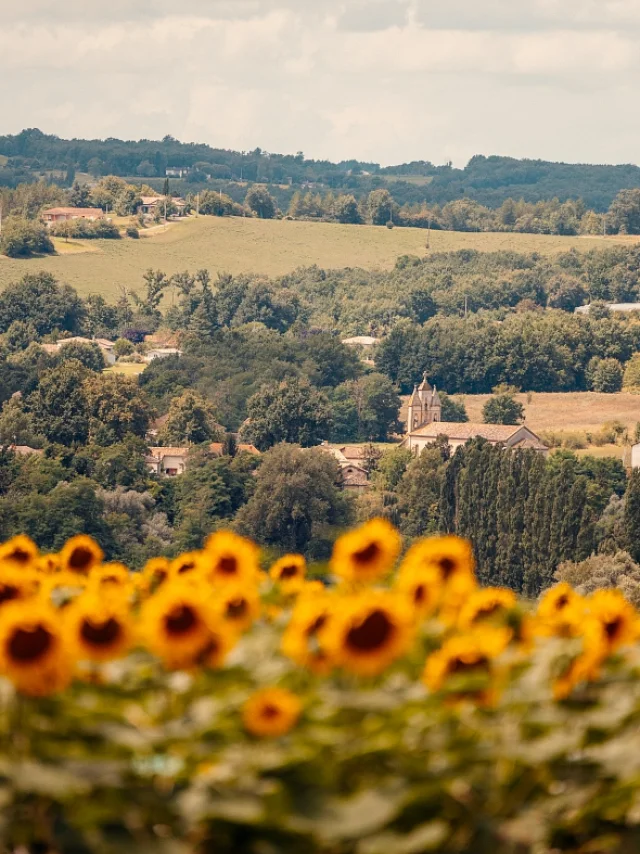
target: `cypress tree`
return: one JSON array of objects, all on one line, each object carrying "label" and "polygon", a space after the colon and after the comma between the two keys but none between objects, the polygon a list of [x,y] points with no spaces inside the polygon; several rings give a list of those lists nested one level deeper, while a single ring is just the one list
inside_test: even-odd
[{"label": "cypress tree", "polygon": [[626,493],[625,502],[625,515],[624,519],[627,544],[627,550],[636,562],[640,562],[640,469],[635,469],[630,476]]}]

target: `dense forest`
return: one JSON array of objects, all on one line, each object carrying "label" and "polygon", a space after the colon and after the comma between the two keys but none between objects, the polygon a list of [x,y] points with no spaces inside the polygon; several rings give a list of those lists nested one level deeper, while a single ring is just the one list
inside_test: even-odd
[{"label": "dense forest", "polygon": [[97,177],[111,174],[128,178],[164,179],[167,169],[189,169],[187,188],[218,181],[251,182],[290,188],[279,202],[281,207],[288,205],[294,188],[306,185],[352,192],[359,198],[376,189],[389,189],[399,205],[442,204],[465,197],[491,208],[497,208],[508,198],[534,202],[556,198],[562,201],[579,197],[588,207],[603,213],[621,190],[640,187],[640,167],[633,165],[610,166],[556,163],[496,156],[474,156],[464,168],[455,168],[450,164],[438,166],[426,161],[382,167],[378,164],[351,160],[335,163],[307,159],[302,152],[292,155],[269,153],[258,148],[251,152],[239,152],[193,143],[183,143],[168,135],[162,141],[83,140],[65,140],[31,128],[16,135],[0,136],[0,153],[6,161],[0,171],[0,185],[13,186],[52,173],[65,178],[69,187],[76,172],[88,173]]}]

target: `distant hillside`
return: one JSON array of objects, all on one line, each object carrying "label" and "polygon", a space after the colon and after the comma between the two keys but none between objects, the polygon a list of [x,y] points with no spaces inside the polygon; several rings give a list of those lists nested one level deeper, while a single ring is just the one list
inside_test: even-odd
[{"label": "distant hillside", "polygon": [[428,202],[440,204],[467,196],[489,207],[498,207],[507,197],[535,201],[557,197],[561,200],[582,198],[588,207],[604,212],[620,189],[640,186],[640,167],[633,165],[616,166],[554,163],[538,160],[525,160],[496,156],[476,156],[462,169],[419,161],[382,168],[379,164],[350,160],[337,163],[305,159],[303,152],[293,155],[268,153],[258,148],[250,152],[240,152],[193,143],[183,143],[169,136],[160,141],[84,140],[65,140],[32,128],[15,135],[0,136],[0,185],[12,186],[46,176],[70,183],[77,172],[98,176],[109,174],[150,180],[164,178],[168,170],[185,170],[179,183],[195,188],[222,181],[260,182],[293,188],[307,186],[364,194],[378,187],[388,187],[399,204]]}]

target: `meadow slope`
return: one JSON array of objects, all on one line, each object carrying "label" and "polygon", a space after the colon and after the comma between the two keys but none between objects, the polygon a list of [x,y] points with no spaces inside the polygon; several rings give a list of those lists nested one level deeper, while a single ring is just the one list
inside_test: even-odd
[{"label": "meadow slope", "polygon": [[[118,296],[122,288],[139,289],[143,272],[151,267],[170,274],[187,269],[207,268],[213,273],[224,271],[232,273],[253,272],[274,276],[286,273],[298,267],[316,264],[325,268],[360,267],[371,269],[390,269],[401,254],[425,255],[427,233],[420,229],[346,225],[289,221],[269,221],[247,218],[192,217],[137,240],[57,242],[60,255],[23,260],[0,257],[0,289],[28,272],[46,270],[75,287],[81,294],[100,293],[112,300]],[[584,251],[603,245],[605,239],[504,233],[431,232],[431,252],[470,248],[482,251],[509,250],[552,254],[575,247]],[[606,238],[607,242],[632,242],[638,238]]]}]

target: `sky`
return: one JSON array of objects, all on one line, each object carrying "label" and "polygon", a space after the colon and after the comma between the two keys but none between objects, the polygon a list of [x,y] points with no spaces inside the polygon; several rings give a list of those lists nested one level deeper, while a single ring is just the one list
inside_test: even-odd
[{"label": "sky", "polygon": [[639,163],[640,0],[213,0],[19,0],[0,0],[0,133],[15,133],[28,126],[64,137],[161,138],[166,135],[225,148],[293,153],[336,161],[355,158],[387,165],[419,159],[462,166],[475,154],[494,154],[589,163]]}]

